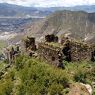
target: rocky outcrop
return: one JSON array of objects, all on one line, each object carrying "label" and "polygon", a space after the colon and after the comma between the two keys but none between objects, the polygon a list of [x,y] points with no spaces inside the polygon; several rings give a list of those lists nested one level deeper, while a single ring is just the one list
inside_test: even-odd
[{"label": "rocky outcrop", "polygon": [[70,90],[68,94],[66,95],[93,95],[90,93],[89,92],[86,86],[78,83],[74,83],[76,84],[71,84],[70,86]]}]

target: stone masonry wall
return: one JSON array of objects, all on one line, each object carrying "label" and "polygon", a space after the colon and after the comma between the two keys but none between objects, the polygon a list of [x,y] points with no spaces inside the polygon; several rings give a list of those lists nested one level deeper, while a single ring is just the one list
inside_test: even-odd
[{"label": "stone masonry wall", "polygon": [[91,53],[92,49],[86,44],[84,44],[75,42],[68,41],[66,41],[70,43],[65,43],[63,46],[63,47],[58,46],[60,47],[53,47],[50,43],[49,45],[46,43],[39,43],[38,46],[38,53],[41,58],[43,58],[49,62],[49,63],[58,67],[58,66],[64,64],[62,63],[63,61],[64,60],[69,62],[74,61],[81,61],[85,60],[90,61],[91,60],[92,52]]},{"label": "stone masonry wall", "polygon": [[63,57],[62,56],[60,49],[61,50],[60,48],[55,48],[44,43],[39,43],[38,46],[38,53],[40,57],[46,59],[49,63],[58,67],[62,65],[61,62],[64,60],[60,59]]},{"label": "stone masonry wall", "polygon": [[33,37],[27,37],[24,41],[24,43],[26,51],[29,50],[36,51],[36,49],[35,38]]},{"label": "stone masonry wall", "polygon": [[91,59],[91,49],[88,45],[79,43],[74,42],[76,43],[72,43],[70,44],[71,50],[71,60],[74,61],[81,61],[86,60],[90,61]]},{"label": "stone masonry wall", "polygon": [[45,41],[48,42],[58,42],[58,37],[53,34],[49,35],[46,35],[45,37]]}]

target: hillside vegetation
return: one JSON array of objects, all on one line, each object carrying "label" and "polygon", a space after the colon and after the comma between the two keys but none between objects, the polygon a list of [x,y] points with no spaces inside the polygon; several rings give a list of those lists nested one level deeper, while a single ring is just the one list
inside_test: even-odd
[{"label": "hillside vegetation", "polygon": [[6,42],[1,40],[0,43],[0,55],[2,53],[2,49],[7,46],[7,43]]},{"label": "hillside vegetation", "polygon": [[[9,68],[8,69],[4,75],[0,76],[0,95],[75,95],[75,92],[72,91],[76,89],[73,87],[76,87],[78,95],[89,95],[87,90],[84,86],[80,85],[80,83],[91,84],[95,79],[94,74],[95,76],[95,67],[94,63],[89,62],[85,62],[71,63],[64,62],[65,66],[65,69],[56,68],[56,67],[49,65],[44,61],[44,62],[40,60],[37,58],[31,58],[24,56],[20,56],[20,57],[16,59],[16,63],[14,64]],[[94,93],[93,95],[95,95]]]}]

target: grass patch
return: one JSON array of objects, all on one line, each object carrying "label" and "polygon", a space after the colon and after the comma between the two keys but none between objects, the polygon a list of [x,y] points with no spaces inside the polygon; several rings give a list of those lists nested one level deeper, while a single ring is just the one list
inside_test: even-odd
[{"label": "grass patch", "polygon": [[0,40],[0,55],[2,53],[2,49],[7,46],[7,43],[4,41]]},{"label": "grass patch", "polygon": [[47,44],[54,47],[63,47],[60,43],[50,42],[51,43],[46,42],[46,44]]}]

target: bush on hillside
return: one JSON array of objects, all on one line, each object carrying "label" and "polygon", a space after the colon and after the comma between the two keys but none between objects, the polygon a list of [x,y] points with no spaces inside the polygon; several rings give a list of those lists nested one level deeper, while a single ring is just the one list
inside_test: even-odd
[{"label": "bush on hillside", "polygon": [[[41,62],[37,59],[26,59],[25,61],[21,61],[25,63],[20,63],[24,65],[23,66],[19,68],[19,74],[20,78],[22,81],[22,86],[18,87],[20,88],[18,89],[22,91],[18,91],[21,93],[25,93],[22,95],[31,95],[31,93],[35,95],[39,95],[46,94],[50,93],[50,95],[58,94],[62,93],[64,89],[69,87],[69,76],[65,74],[66,73],[62,70],[51,66],[51,67],[47,64],[45,62]],[[23,92],[22,89],[22,87],[23,88]],[[55,83],[55,87],[54,85]]]}]

